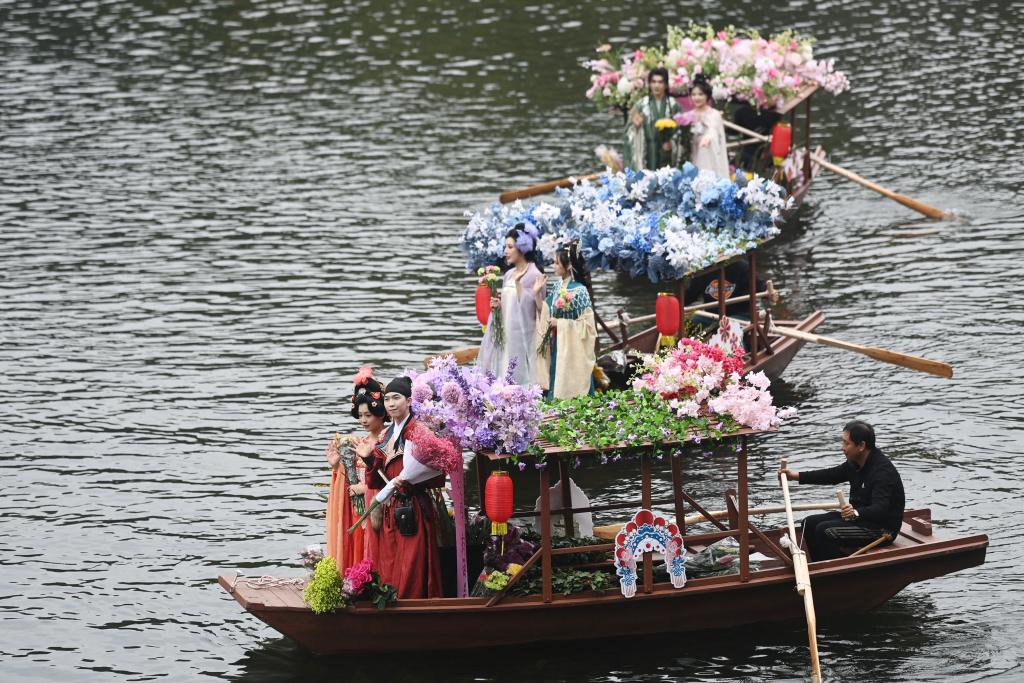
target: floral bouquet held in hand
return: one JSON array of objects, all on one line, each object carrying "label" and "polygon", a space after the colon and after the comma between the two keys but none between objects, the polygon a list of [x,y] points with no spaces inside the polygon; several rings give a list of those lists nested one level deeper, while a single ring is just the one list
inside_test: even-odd
[{"label": "floral bouquet held in hand", "polygon": [[663,118],[655,121],[654,126],[656,130],[656,136],[658,147],[659,162],[659,167],[671,164],[671,149],[667,150],[664,148],[666,144],[670,145],[677,130],[677,122],[672,118]]},{"label": "floral bouquet held in hand", "polygon": [[[346,485],[351,486],[360,483],[356,465],[356,455],[354,447],[354,440],[352,436],[342,437],[337,431],[334,436],[334,447],[339,454],[340,458],[340,463],[344,469],[346,481]],[[350,497],[352,505],[357,515],[361,515],[364,511],[365,505],[365,499],[360,495]]]},{"label": "floral bouquet held in hand", "polygon": [[[553,304],[554,312],[553,318],[566,317],[565,312],[571,310],[576,294],[563,283],[555,293]],[[551,341],[555,334],[554,326],[552,324],[545,332],[537,351],[540,356],[547,357],[549,354]]]},{"label": "floral bouquet held in hand", "polygon": [[[492,298],[498,297],[503,284],[503,278],[500,267],[492,265],[479,268],[477,272],[479,277],[477,285],[489,287]],[[500,309],[492,309],[491,320],[491,329],[492,340],[496,348],[502,348],[504,341],[504,332],[501,311]]]}]

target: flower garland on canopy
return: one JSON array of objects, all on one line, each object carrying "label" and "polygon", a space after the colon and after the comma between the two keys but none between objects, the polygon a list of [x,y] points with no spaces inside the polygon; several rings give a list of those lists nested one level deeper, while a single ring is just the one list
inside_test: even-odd
[{"label": "flower garland on canopy", "polygon": [[761,108],[776,108],[806,85],[816,83],[832,94],[839,94],[849,88],[849,81],[843,72],[835,70],[835,59],[815,60],[813,54],[814,39],[787,31],[765,38],[753,29],[739,30],[731,26],[717,32],[711,25],[700,25],[690,22],[688,29],[668,26],[666,45],[625,50],[613,54],[610,44],[597,48],[602,57],[584,62],[584,66],[592,71],[591,84],[585,95],[602,108],[613,107],[627,109],[647,94],[647,73],[660,65],[669,70],[669,88],[676,92],[688,90],[699,73],[712,85],[714,99],[720,102],[731,98],[747,101]]},{"label": "flower garland on canopy", "polygon": [[677,279],[727,257],[740,254],[780,232],[776,224],[783,211],[793,205],[779,185],[755,175],[750,181],[741,173],[732,181],[698,169],[688,162],[680,169],[666,167],[656,171],[626,171],[601,176],[601,183],[579,182],[571,188],[557,190],[561,205],[516,202],[510,205],[493,204],[488,210],[473,214],[463,236],[462,246],[470,270],[493,263],[500,257],[505,233],[518,222],[532,221],[541,236],[537,247],[549,262],[558,246],[578,239],[589,270],[616,270],[634,277],[646,276],[653,282]]}]

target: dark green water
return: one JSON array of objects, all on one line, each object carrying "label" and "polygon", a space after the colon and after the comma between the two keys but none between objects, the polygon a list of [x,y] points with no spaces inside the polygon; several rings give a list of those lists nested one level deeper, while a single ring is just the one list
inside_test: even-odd
[{"label": "dark green water", "polygon": [[[825,676],[836,681],[1022,680],[1021,498],[1018,489],[1021,449],[1024,210],[1020,195],[1021,5],[960,2],[723,3],[688,5],[353,2],[0,2],[0,676],[3,680],[294,679],[384,680],[723,681],[800,680],[808,673],[804,629],[798,622],[639,642],[531,648],[479,655],[348,660],[311,658],[243,612],[212,580],[220,571],[297,575],[296,552],[320,538],[323,505],[310,483],[327,479],[321,451],[329,432],[356,427],[341,410],[351,375],[366,362],[388,377],[430,353],[475,342],[478,331],[457,245],[465,210],[482,206],[507,189],[594,168],[593,146],[617,140],[617,121],[585,102],[586,72],[577,65],[602,38],[639,43],[661,40],[664,24],[698,20],[775,29],[793,27],[819,37],[818,55],[836,57],[854,85],[849,93],[816,102],[816,137],[841,164],[923,201],[961,212],[966,219],[915,238],[917,215],[837,178],[821,174],[796,219],[761,259],[793,314],[825,310],[823,333],[949,361],[957,374],[950,382],[824,348],[805,348],[777,386],[778,401],[802,410],[786,431],[757,443],[751,470],[756,502],[779,499],[771,474],[783,454],[798,468],[837,462],[840,425],[856,415],[870,420],[902,472],[911,506],[931,506],[945,533],[988,532],[992,544],[984,567],[910,587],[875,613],[819,625]],[[626,466],[579,472],[578,482],[604,503],[630,494],[638,477]],[[723,461],[695,459],[684,475],[707,505],[717,507],[731,471]],[[624,283],[599,277],[600,311],[648,312]]]}]

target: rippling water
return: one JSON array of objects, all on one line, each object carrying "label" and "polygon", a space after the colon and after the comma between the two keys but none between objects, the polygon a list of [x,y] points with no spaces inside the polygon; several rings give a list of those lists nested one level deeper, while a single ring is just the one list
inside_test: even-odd
[{"label": "rippling water", "polygon": [[[353,427],[341,409],[353,370],[370,362],[386,377],[438,350],[473,343],[477,333],[457,243],[465,210],[481,206],[506,189],[593,168],[592,147],[617,140],[617,119],[594,111],[582,97],[587,77],[575,64],[601,39],[659,41],[665,21],[686,23],[678,4],[433,4],[291,0],[264,3],[83,1],[63,4],[0,0],[0,566],[0,673],[4,680],[192,679],[203,677],[286,680],[347,671],[355,681],[373,679],[382,662],[312,659],[238,608],[213,581],[220,570],[294,574],[296,551],[320,537],[323,504],[311,483],[326,480],[321,451],[328,432]],[[874,3],[863,0],[773,7],[768,25],[761,2],[720,3],[695,19],[773,29],[791,26],[819,36],[819,55],[837,58],[855,86],[842,97],[818,97],[815,135],[838,162],[903,193],[961,213],[964,220],[935,225],[842,179],[822,174],[795,220],[761,259],[795,315],[825,310],[823,333],[946,360],[957,370],[950,382],[821,347],[804,349],[778,384],[780,401],[802,409],[796,424],[755,446],[752,495],[758,501],[778,498],[770,476],[780,455],[813,467],[837,461],[840,425],[855,415],[871,420],[903,473],[911,506],[930,506],[946,532],[990,534],[988,562],[980,568],[910,587],[877,612],[820,625],[822,661],[830,680],[1024,680],[1019,632],[1023,623],[1019,475],[1023,372],[1015,357],[1024,320],[1021,209],[1020,7],[963,2]],[[393,677],[411,680],[799,680],[808,670],[802,623],[658,640],[651,649],[523,648],[509,654],[388,662]],[[578,481],[605,501],[633,487],[635,473],[626,468],[580,471]],[[728,467],[697,458],[685,470],[703,500],[720,501]],[[630,286],[607,276],[598,280],[601,310],[645,308],[629,301]]]}]

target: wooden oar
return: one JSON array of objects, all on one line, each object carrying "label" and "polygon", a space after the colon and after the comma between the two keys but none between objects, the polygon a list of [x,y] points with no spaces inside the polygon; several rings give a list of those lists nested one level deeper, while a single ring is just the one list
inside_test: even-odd
[{"label": "wooden oar", "polygon": [[571,187],[576,183],[584,180],[594,181],[601,175],[601,171],[582,177],[565,178],[531,186],[524,188],[505,192],[499,195],[499,202],[503,204],[512,202],[516,200],[553,192],[556,188]]},{"label": "wooden oar", "polygon": [[[931,218],[942,219],[956,218],[954,214],[947,212],[883,187],[855,173],[828,161],[822,157],[811,154],[810,159],[824,168],[844,177],[902,204],[907,207]],[[723,123],[727,127],[765,142],[769,142],[771,138],[760,134],[725,119]]]},{"label": "wooden oar", "polygon": [[860,345],[833,338],[784,327],[772,326],[772,333],[856,352],[861,353],[877,360],[946,378],[953,378],[953,369],[949,364],[939,361],[871,346]]},{"label": "wooden oar", "polygon": [[822,683],[816,636],[816,617],[806,554],[799,545],[796,535],[787,477],[785,473],[787,465],[787,459],[781,459],[779,478],[783,493],[790,539],[790,550],[792,555],[797,591],[803,596],[812,667],[811,680],[815,683]]},{"label": "wooden oar", "polygon": [[[861,353],[877,360],[951,379],[954,371],[950,365],[939,361],[871,346],[861,345],[833,338],[806,332],[786,327],[780,327],[772,325],[771,333],[812,342]],[[702,311],[695,311],[694,315],[718,319],[718,314]]]}]

